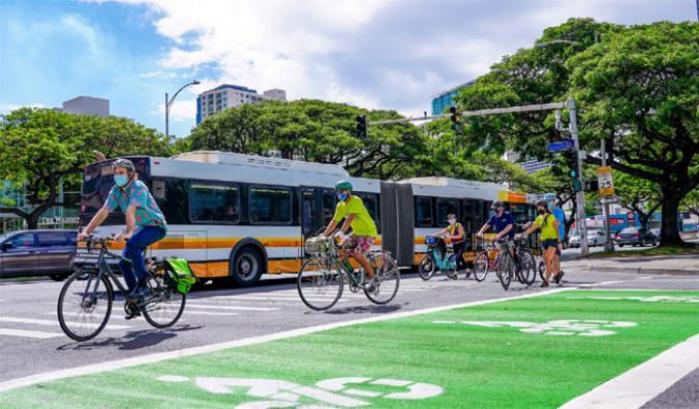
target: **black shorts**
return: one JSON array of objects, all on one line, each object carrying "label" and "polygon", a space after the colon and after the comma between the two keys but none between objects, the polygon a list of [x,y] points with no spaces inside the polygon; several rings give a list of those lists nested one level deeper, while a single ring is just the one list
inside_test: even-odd
[{"label": "black shorts", "polygon": [[555,247],[558,253],[558,241],[554,239],[547,239],[542,241],[542,247],[544,250],[544,251],[548,249],[550,247]]}]

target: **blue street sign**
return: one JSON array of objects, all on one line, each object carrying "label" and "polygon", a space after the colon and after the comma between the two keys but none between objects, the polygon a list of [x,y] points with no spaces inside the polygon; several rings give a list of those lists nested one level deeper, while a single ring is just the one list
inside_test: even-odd
[{"label": "blue street sign", "polygon": [[553,152],[565,151],[568,150],[573,149],[574,145],[574,143],[572,139],[563,139],[563,140],[552,142],[548,144],[548,151]]}]

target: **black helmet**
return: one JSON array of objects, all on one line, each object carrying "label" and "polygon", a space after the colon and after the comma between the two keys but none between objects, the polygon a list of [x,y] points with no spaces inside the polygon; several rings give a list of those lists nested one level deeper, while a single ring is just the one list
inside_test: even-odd
[{"label": "black helmet", "polygon": [[498,201],[493,202],[491,206],[491,209],[501,209],[505,207],[503,202],[498,200]]},{"label": "black helmet", "polygon": [[118,159],[114,161],[112,165],[114,168],[119,167],[127,169],[127,171],[131,172],[135,172],[135,167],[133,163],[133,162],[128,159],[125,159],[121,158],[123,159]]}]

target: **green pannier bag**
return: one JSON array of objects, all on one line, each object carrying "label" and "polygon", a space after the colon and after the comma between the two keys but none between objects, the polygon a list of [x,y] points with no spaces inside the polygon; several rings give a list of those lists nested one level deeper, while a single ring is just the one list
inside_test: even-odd
[{"label": "green pannier bag", "polygon": [[197,279],[191,270],[186,259],[173,257],[165,259],[168,263],[170,275],[178,292],[182,294],[187,294],[191,289],[192,285],[196,283]]}]

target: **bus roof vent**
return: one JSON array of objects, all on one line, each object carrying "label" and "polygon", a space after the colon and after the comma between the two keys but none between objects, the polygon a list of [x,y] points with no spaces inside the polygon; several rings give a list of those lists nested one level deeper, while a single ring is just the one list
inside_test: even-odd
[{"label": "bus roof vent", "polygon": [[175,160],[192,161],[213,164],[262,167],[276,169],[291,170],[327,174],[343,177],[349,177],[348,172],[340,165],[318,163],[261,156],[217,151],[194,151],[176,155],[171,158]]}]

